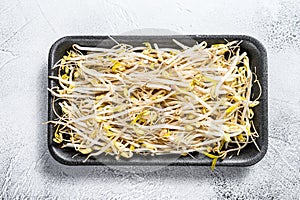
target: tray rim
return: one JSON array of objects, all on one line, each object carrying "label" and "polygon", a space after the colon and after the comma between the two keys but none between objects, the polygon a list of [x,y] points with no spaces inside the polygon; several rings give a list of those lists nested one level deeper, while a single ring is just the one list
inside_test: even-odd
[{"label": "tray rim", "polygon": [[[230,159],[226,159],[225,158],[226,162],[217,162],[217,166],[244,167],[253,165],[257,163],[262,160],[267,152],[268,146],[268,71],[267,52],[265,47],[260,41],[253,37],[248,35],[234,34],[227,35],[225,34],[194,34],[196,35],[190,34],[186,35],[110,35],[111,37],[116,38],[120,37],[127,38],[141,37],[150,38],[172,38],[170,37],[179,38],[185,38],[192,37],[205,40],[218,39],[222,40],[227,39],[231,40],[233,39],[247,41],[253,44],[258,50],[261,56],[262,61],[261,65],[263,71],[263,75],[261,84],[263,87],[263,94],[264,100],[262,103],[262,109],[264,113],[264,117],[263,121],[264,125],[263,133],[264,137],[263,143],[259,152],[254,156],[239,162],[230,162]],[[69,41],[98,40],[103,39],[108,37],[108,35],[68,35],[60,38],[53,43],[50,48],[48,55],[48,75],[52,74],[51,73],[51,67],[56,63],[54,62],[55,56],[55,52],[59,49],[62,44]],[[85,163],[76,161],[68,161],[63,158],[56,153],[55,146],[51,145],[53,134],[50,133],[50,125],[48,122],[47,129],[47,143],[48,149],[52,157],[57,161],[62,164],[72,166],[86,166],[107,165],[98,160],[94,161]],[[112,165],[119,166],[117,165],[124,166],[126,165],[151,166],[167,165],[172,166],[211,166],[211,158],[206,162],[194,163],[190,163],[182,161],[175,160],[175,162],[168,163],[160,162],[152,163],[148,163],[148,164],[144,162],[140,163],[139,162],[135,163],[126,162],[118,163],[120,162],[110,163]],[[48,102],[47,104],[48,120],[51,120],[51,114],[50,116],[52,102],[51,101],[52,97],[49,91],[47,97]],[[47,87],[51,86],[51,81],[48,77],[48,83]]]}]

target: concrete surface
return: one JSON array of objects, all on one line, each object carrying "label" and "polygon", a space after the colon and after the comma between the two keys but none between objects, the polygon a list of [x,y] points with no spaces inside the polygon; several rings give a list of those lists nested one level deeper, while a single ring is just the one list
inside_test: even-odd
[{"label": "concrete surface", "polygon": [[[0,156],[0,199],[299,199],[300,141],[299,135],[300,123],[300,1],[263,0],[241,1],[236,0],[228,1],[217,0],[213,1],[145,1],[131,0],[99,1],[93,0],[85,1],[73,0],[63,1],[57,0],[53,1],[31,0],[24,1],[14,0],[0,0]],[[167,167],[154,170],[145,168],[139,169],[118,169],[106,167],[70,167],[59,164],[49,154],[46,144],[46,126],[41,124],[47,120],[46,108],[47,54],[50,46],[57,39],[65,35],[92,35],[119,34],[141,28],[152,28],[165,29],[182,34],[245,34],[253,36],[263,42],[267,49],[269,58],[269,150],[264,159],[256,165],[245,168],[233,168],[219,167],[213,172],[207,167]]]}]

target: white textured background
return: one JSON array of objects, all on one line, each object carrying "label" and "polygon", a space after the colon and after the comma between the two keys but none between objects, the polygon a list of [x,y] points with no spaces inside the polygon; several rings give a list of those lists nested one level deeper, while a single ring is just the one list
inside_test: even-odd
[{"label": "white textured background", "polygon": [[[300,1],[258,0],[246,1],[234,0],[196,1],[145,1],[137,0],[101,1],[91,0],[87,1],[71,0],[67,1],[17,0],[0,0],[0,7],[0,199],[146,199],[291,199],[299,199],[300,171],[299,151],[300,104]],[[47,68],[47,56],[49,48],[54,41],[65,35],[92,35],[119,34],[140,28],[152,28],[167,29],[182,34],[245,34],[253,36],[262,41],[268,51],[269,69],[269,149],[264,159],[256,165],[245,168],[233,168],[219,167],[213,172],[207,167],[166,167],[153,172],[145,170],[136,170],[131,173],[106,167],[70,167],[59,164],[50,156],[46,144],[46,126],[41,124],[47,120],[46,106]]]}]

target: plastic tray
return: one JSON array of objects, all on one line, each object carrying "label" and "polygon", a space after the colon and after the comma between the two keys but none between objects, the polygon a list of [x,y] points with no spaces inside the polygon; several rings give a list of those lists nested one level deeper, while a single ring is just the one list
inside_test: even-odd
[{"label": "plastic tray", "polygon": [[[268,144],[268,97],[267,58],[266,50],[260,42],[254,38],[242,35],[170,35],[166,36],[112,36],[115,40],[133,45],[142,45],[143,42],[147,41],[151,43],[156,43],[161,47],[169,47],[178,48],[171,39],[174,39],[190,46],[194,45],[196,40],[197,42],[206,41],[209,45],[217,43],[226,43],[226,41],[239,40],[243,41],[240,46],[242,51],[246,51],[249,57],[251,67],[256,67],[256,73],[261,84],[262,88],[262,95],[260,99],[260,103],[254,110],[255,114],[254,121],[255,126],[260,136],[256,141],[261,150],[259,152],[253,143],[241,150],[239,157],[235,154],[229,159],[230,154],[223,160],[217,161],[217,166],[247,166],[255,164],[263,158],[267,150]],[[212,160],[201,155],[195,154],[196,159],[186,156],[146,156],[134,155],[132,159],[118,160],[111,156],[100,156],[95,159],[91,158],[83,162],[87,155],[79,155],[73,158],[76,153],[75,150],[66,148],[62,149],[57,144],[52,141],[54,130],[53,124],[48,124],[48,146],[51,154],[58,162],[68,165],[155,165],[211,165]],[[56,62],[69,50],[74,43],[85,46],[111,47],[116,44],[107,36],[68,36],[60,39],[53,44],[49,53],[48,74],[52,75],[57,72],[51,69]],[[53,98],[48,92],[48,119],[51,120],[55,119],[51,106]],[[49,88],[58,84],[53,80],[48,79],[48,86]],[[259,90],[255,86],[252,91],[255,95]]]}]

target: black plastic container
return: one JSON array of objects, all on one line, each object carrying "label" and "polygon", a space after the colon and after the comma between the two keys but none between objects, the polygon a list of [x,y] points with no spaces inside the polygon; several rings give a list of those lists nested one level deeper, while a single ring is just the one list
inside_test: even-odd
[{"label": "black plastic container", "polygon": [[[167,36],[112,36],[116,41],[130,44],[134,46],[139,45],[146,41],[152,43],[156,43],[161,47],[166,47],[179,48],[171,39],[176,39],[184,44],[192,46],[197,42],[206,41],[209,45],[219,43],[224,43],[235,40],[243,41],[240,45],[242,52],[246,51],[248,55],[252,69],[256,68],[256,73],[261,84],[262,88],[262,95],[260,99],[260,103],[254,110],[254,124],[260,136],[256,141],[261,150],[259,152],[253,143],[248,145],[241,151],[238,157],[235,153],[231,158],[227,157],[223,160],[217,161],[217,166],[247,166],[255,164],[263,158],[268,148],[268,88],[267,65],[267,54],[265,49],[259,41],[251,37],[242,35],[169,35]],[[212,160],[195,153],[196,160],[188,156],[183,157],[175,156],[144,156],[134,155],[132,159],[118,160],[111,156],[100,156],[95,159],[91,158],[83,162],[87,155],[79,155],[73,158],[72,157],[76,154],[75,150],[66,148],[62,149],[52,140],[55,130],[52,124],[48,124],[48,146],[51,154],[58,162],[68,165],[154,165],[211,165]],[[68,36],[60,39],[53,44],[49,53],[49,59],[48,72],[49,76],[53,75],[57,72],[51,69],[53,66],[71,47],[74,43],[84,46],[95,46],[109,48],[116,44],[107,36]],[[48,119],[52,121],[55,117],[51,107],[53,98],[48,92]],[[50,88],[58,84],[53,80],[48,79],[48,87]],[[259,90],[256,85],[252,90],[256,97]]]}]

